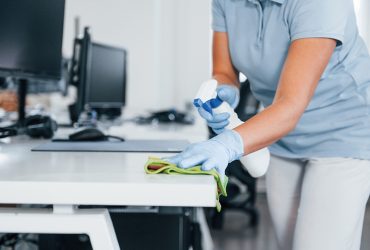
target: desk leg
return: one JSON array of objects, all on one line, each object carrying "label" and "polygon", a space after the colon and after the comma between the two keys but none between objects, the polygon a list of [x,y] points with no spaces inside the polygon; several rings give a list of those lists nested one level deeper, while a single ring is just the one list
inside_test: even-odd
[{"label": "desk leg", "polygon": [[90,236],[91,243],[94,250],[120,250],[111,219],[107,209],[84,209],[80,210],[76,209],[72,206],[54,206],[54,209],[40,209],[6,208],[0,209],[0,233],[24,233],[47,234],[86,234]]}]

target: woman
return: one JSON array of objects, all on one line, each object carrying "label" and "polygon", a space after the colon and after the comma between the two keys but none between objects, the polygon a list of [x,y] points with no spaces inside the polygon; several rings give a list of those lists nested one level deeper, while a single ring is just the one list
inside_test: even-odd
[{"label": "woman", "polygon": [[263,103],[266,109],[231,132],[226,130],[228,114],[211,115],[200,108],[199,112],[219,135],[208,141],[192,145],[183,152],[169,160],[184,168],[200,164],[206,170],[214,168],[223,174],[229,162],[265,147],[269,146],[272,158],[267,176],[267,191],[269,205],[280,248],[284,250],[351,250],[360,249],[363,218],[370,191],[370,58],[363,40],[359,37],[352,0],[213,0],[213,78],[219,82],[218,95],[234,107],[238,102],[238,75],[240,71],[248,77],[253,94]]}]

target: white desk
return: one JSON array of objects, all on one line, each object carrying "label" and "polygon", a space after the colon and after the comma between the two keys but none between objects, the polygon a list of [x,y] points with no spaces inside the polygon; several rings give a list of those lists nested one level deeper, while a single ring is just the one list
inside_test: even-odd
[{"label": "white desk", "polygon": [[[149,154],[120,153],[65,153],[31,152],[30,149],[43,141],[33,141],[32,143],[25,139],[20,138],[9,144],[0,144],[0,204],[53,204],[54,210],[43,210],[0,209],[0,232],[59,233],[85,233],[89,235],[94,249],[100,250],[119,249],[117,241],[108,212],[104,209],[96,210],[76,210],[75,205],[121,205],[144,206],[214,207],[216,184],[211,176],[178,176],[158,175],[152,176],[145,174],[143,167]],[[117,130],[130,134],[129,138],[142,138],[143,134],[123,126]],[[190,138],[189,133],[177,133],[176,139]],[[149,129],[151,133],[155,134],[155,129],[136,126],[136,129]],[[163,137],[166,132],[161,133],[157,131],[157,137]],[[155,138],[147,133],[149,138]],[[195,131],[200,132],[195,126]]]}]

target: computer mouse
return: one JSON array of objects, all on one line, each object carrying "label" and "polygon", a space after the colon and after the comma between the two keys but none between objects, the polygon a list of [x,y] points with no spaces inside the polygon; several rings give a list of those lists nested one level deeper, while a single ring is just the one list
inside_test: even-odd
[{"label": "computer mouse", "polygon": [[108,138],[103,132],[98,129],[94,128],[87,128],[83,129],[70,135],[69,136],[69,140],[72,141],[103,141],[108,140]]}]

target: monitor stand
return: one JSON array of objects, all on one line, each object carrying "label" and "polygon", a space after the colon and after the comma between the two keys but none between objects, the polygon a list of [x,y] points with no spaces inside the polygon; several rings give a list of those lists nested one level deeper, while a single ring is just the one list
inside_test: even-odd
[{"label": "monitor stand", "polygon": [[23,127],[25,126],[26,110],[26,98],[28,86],[28,80],[26,79],[19,79],[18,84],[18,123],[17,123],[19,127]]}]

